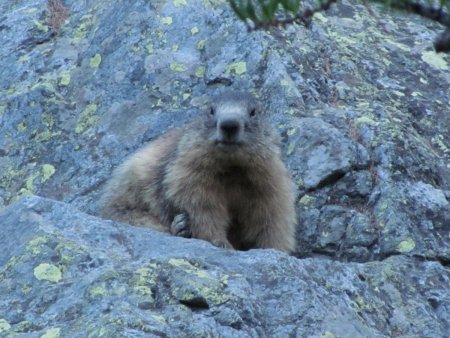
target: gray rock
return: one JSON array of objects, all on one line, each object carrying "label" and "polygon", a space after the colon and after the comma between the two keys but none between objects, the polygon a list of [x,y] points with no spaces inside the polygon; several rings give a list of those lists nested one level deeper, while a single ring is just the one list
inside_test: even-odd
[{"label": "gray rock", "polygon": [[293,155],[289,160],[290,167],[295,167],[298,171],[298,179],[303,181],[301,187],[308,189],[313,189],[322,187],[328,184],[333,183],[339,178],[343,176],[353,168],[367,167],[369,163],[369,156],[366,150],[362,146],[347,138],[335,128],[322,120],[318,118],[304,118],[293,124],[295,127],[295,133],[289,137],[288,155]]},{"label": "gray rock", "polygon": [[[438,28],[419,19],[372,8],[378,20],[362,5],[346,0],[314,18],[311,30],[300,26],[266,32],[247,32],[225,3],[209,0],[175,1],[63,1],[70,14],[58,33],[51,29],[46,0],[0,1],[0,199],[2,235],[1,295],[9,295],[0,301],[0,335],[39,337],[45,333],[73,337],[98,336],[276,336],[449,337],[448,263],[450,259],[450,128],[448,58],[428,50]],[[100,220],[75,211],[75,207],[95,216],[100,189],[112,171],[128,154],[172,127],[182,125],[204,110],[208,95],[223,87],[254,91],[264,103],[283,138],[284,156],[298,188],[297,257],[313,257],[300,260],[269,251],[232,252],[219,250],[204,242],[180,239]],[[23,197],[36,194],[71,205],[33,198],[8,207]]]},{"label": "gray rock", "polygon": [[0,244],[3,249],[0,255],[0,292],[3,296],[0,305],[0,328],[2,335],[36,337],[51,333],[55,336],[79,337],[94,336],[123,337],[183,336],[248,337],[323,336],[389,337],[394,334],[404,336],[442,337],[449,334],[450,302],[450,269],[438,263],[397,255],[381,262],[357,263],[342,263],[321,258],[297,259],[272,250],[231,251],[215,247],[204,241],[174,237],[148,229],[137,228],[89,216],[66,204],[38,197],[28,197],[7,208],[0,215],[1,231]]},{"label": "gray rock", "polygon": [[426,210],[426,212],[437,214],[444,211],[444,209],[448,209],[450,205],[449,201],[447,200],[443,191],[435,188],[429,184],[422,182],[418,182],[411,185],[406,188],[406,193],[410,196],[411,200],[414,204],[413,206],[417,208],[421,208]]},{"label": "gray rock", "polygon": [[[93,2],[65,1],[69,16],[57,34],[49,25],[49,12],[46,0],[21,0],[1,3],[2,18],[0,39],[2,67],[0,73],[0,206],[7,206],[25,195],[36,194],[67,202],[91,214],[96,214],[100,189],[114,167],[133,151],[172,127],[184,124],[205,109],[207,95],[224,86],[253,91],[261,98],[282,135],[286,161],[298,187],[299,205],[299,255],[325,251],[321,230],[329,228],[334,218],[328,211],[337,206],[345,209],[346,221],[357,215],[361,238],[357,239],[349,226],[339,225],[339,240],[325,246],[327,256],[361,260],[384,257],[400,252],[433,258],[444,257],[450,260],[448,229],[450,216],[445,201],[450,190],[450,150],[448,127],[450,123],[446,98],[450,88],[445,62],[425,48],[436,34],[432,26],[426,26],[410,17],[382,15],[387,30],[382,33],[364,8],[346,0],[315,20],[311,30],[293,26],[275,33],[247,32],[225,3],[210,1],[137,1]],[[349,237],[357,244],[345,243]]]}]

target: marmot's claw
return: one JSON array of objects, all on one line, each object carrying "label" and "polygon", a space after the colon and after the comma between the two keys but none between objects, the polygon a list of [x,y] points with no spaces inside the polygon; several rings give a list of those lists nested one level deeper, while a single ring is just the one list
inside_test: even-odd
[{"label": "marmot's claw", "polygon": [[170,231],[172,235],[179,236],[177,237],[191,238],[192,236],[189,220],[189,216],[185,213],[182,213],[175,216],[173,221],[170,227]]},{"label": "marmot's claw", "polygon": [[230,243],[228,240],[214,240],[210,242],[212,243],[212,244],[220,248],[229,249],[234,249],[234,248]]}]

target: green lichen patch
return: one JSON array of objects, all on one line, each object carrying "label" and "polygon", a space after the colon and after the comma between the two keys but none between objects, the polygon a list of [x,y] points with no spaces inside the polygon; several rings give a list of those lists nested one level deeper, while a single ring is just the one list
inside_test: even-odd
[{"label": "green lichen patch", "polygon": [[382,213],[387,210],[387,209],[389,205],[388,201],[386,200],[384,200],[380,202],[379,207],[379,211]]},{"label": "green lichen patch", "polygon": [[410,252],[414,249],[416,245],[413,239],[412,238],[408,238],[405,240],[400,242],[397,247],[397,251],[401,253],[406,253]]},{"label": "green lichen patch", "polygon": [[90,59],[90,67],[93,68],[98,68],[102,60],[101,54],[97,53]]},{"label": "green lichen patch", "polygon": [[292,128],[288,130],[287,133],[288,136],[292,136],[296,134],[298,130],[298,128]]},{"label": "green lichen patch", "polygon": [[204,6],[206,8],[217,8],[223,6],[225,2],[224,0],[202,0],[202,6]]},{"label": "green lichen patch", "polygon": [[230,64],[225,68],[225,72],[230,74],[239,75],[245,74],[247,70],[246,63],[246,62],[241,61],[243,62],[237,62]]},{"label": "green lichen patch", "polygon": [[92,103],[86,106],[86,107],[80,115],[75,131],[78,134],[83,132],[90,127],[94,125],[98,122],[99,118],[96,114],[97,110],[97,105],[94,103]]},{"label": "green lichen patch", "polygon": [[182,287],[172,289],[172,295],[179,301],[186,304],[196,307],[207,307],[215,305],[219,305],[225,303],[230,300],[230,296],[228,294],[224,293],[222,289],[213,284],[209,283],[207,284],[203,283],[199,283],[193,280],[186,280]]},{"label": "green lichen patch", "polygon": [[37,135],[33,137],[33,140],[37,142],[44,142],[49,140],[60,135],[61,135],[61,131],[53,132],[46,130],[46,131],[39,133],[35,134]]},{"label": "green lichen patch", "polygon": [[39,254],[41,251],[41,247],[46,244],[49,243],[49,238],[46,236],[39,236],[35,237],[31,240],[28,243],[26,248],[27,252],[31,253],[31,255],[35,256]]},{"label": "green lichen patch", "polygon": [[89,289],[89,295],[92,297],[96,297],[98,296],[103,297],[107,295],[108,294],[106,289],[102,287],[98,286],[94,286]]},{"label": "green lichen patch", "polygon": [[405,95],[404,93],[396,90],[393,90],[392,93],[400,97],[404,97]]},{"label": "green lichen patch", "polygon": [[296,147],[296,143],[294,140],[292,143],[291,141],[288,145],[287,154],[288,156],[293,154],[294,151]]},{"label": "green lichen patch", "polygon": [[170,63],[170,68],[172,71],[179,72],[184,72],[186,70],[186,66],[184,64],[178,63],[172,63],[171,65]]},{"label": "green lichen patch", "polygon": [[18,62],[22,63],[26,63],[27,62],[30,60],[30,56],[27,54],[20,56],[18,60]]},{"label": "green lichen patch", "polygon": [[194,35],[198,33],[199,31],[198,27],[194,26],[196,27],[191,28],[191,34]]},{"label": "green lichen patch", "polygon": [[194,265],[192,264],[188,261],[184,259],[174,258],[172,258],[168,261],[169,265],[176,267],[181,268],[185,271],[196,275],[199,277],[204,278],[211,278],[209,274],[205,271],[198,268]]},{"label": "green lichen patch", "polygon": [[175,7],[179,7],[187,5],[187,4],[186,0],[174,0],[173,2]]},{"label": "green lichen patch", "polygon": [[27,125],[24,121],[20,123],[19,123],[16,128],[18,130],[16,131],[22,132],[26,130],[27,129]]},{"label": "green lichen patch", "polygon": [[316,202],[316,198],[310,195],[305,195],[298,201],[299,205],[308,206],[312,206]]},{"label": "green lichen patch", "polygon": [[20,291],[24,294],[27,294],[33,290],[31,289],[33,289],[31,285],[27,284],[25,285],[23,285],[20,290],[22,290]]},{"label": "green lichen patch", "polygon": [[215,305],[222,304],[230,300],[230,295],[226,293],[224,289],[228,280],[227,278],[218,278],[212,275],[205,270],[197,267],[187,260],[183,259],[172,258],[167,263],[174,268],[172,285],[171,290],[171,295],[180,302],[189,306],[200,307],[206,308]]},{"label": "green lichen patch", "polygon": [[71,76],[70,71],[66,70],[62,72],[61,73],[58,82],[60,86],[67,86],[69,85],[71,80]]},{"label": "green lichen patch", "polygon": [[94,25],[96,23],[96,19],[93,15],[89,14],[88,14],[81,17],[81,23],[74,31],[72,41],[75,45],[81,42],[81,40],[85,39],[88,33]]},{"label": "green lichen patch", "polygon": [[197,49],[199,50],[203,50],[205,47],[206,41],[207,40],[204,39],[200,40],[197,44]]},{"label": "green lichen patch", "polygon": [[332,333],[333,332],[328,331],[324,332],[321,336],[321,338],[333,338],[337,337]]},{"label": "green lichen patch", "polygon": [[423,61],[427,63],[434,68],[441,70],[447,70],[449,69],[447,61],[444,58],[441,54],[437,54],[436,52],[432,51],[426,51],[424,52],[423,52],[421,57]]},{"label": "green lichen patch", "polygon": [[48,26],[37,20],[33,20],[34,25],[35,25],[38,30],[44,33],[48,32],[49,28]]},{"label": "green lichen patch", "polygon": [[19,195],[21,196],[25,196],[29,195],[34,194],[35,190],[35,187],[34,182],[36,178],[40,176],[40,173],[37,171],[33,173],[25,179],[25,186],[19,191]]},{"label": "green lichen patch", "polygon": [[20,333],[24,333],[24,335],[19,335],[22,336],[28,336],[30,332],[38,331],[42,330],[42,327],[32,322],[24,320],[14,324],[13,329],[14,335],[11,336],[15,337],[15,334]]},{"label": "green lichen patch", "polygon": [[34,268],[34,276],[39,280],[44,281],[42,280],[54,282],[56,283],[60,281],[62,277],[62,273],[58,267],[52,264],[46,263],[41,263],[41,264]]},{"label": "green lichen patch", "polygon": [[60,333],[61,329],[59,328],[51,328],[47,330],[40,338],[58,338],[60,337]]},{"label": "green lichen patch", "polygon": [[203,66],[201,66],[197,68],[195,72],[195,75],[200,78],[204,77],[206,70],[207,69]]},{"label": "green lichen patch", "polygon": [[323,23],[327,23],[328,21],[328,20],[323,14],[319,12],[320,13],[315,13],[314,15],[314,19],[316,19]]},{"label": "green lichen patch", "polygon": [[302,178],[298,178],[295,180],[295,184],[299,187],[303,187],[304,185],[304,180]]},{"label": "green lichen patch", "polygon": [[148,54],[153,54],[154,52],[154,47],[153,43],[149,42],[150,43],[147,43],[145,47],[147,51]]},{"label": "green lichen patch", "polygon": [[450,153],[450,151],[446,144],[444,142],[444,136],[442,135],[437,135],[431,138],[432,142],[432,143],[438,146],[440,150],[444,152],[445,153]]},{"label": "green lichen patch", "polygon": [[139,285],[135,287],[135,290],[138,295],[143,296],[147,298],[147,301],[153,302],[153,293],[150,287],[143,285]]},{"label": "green lichen patch", "polygon": [[0,320],[0,333],[2,333],[8,331],[11,327],[9,323],[9,322],[2,318]]},{"label": "green lichen patch", "polygon": [[0,185],[6,188],[9,188],[13,184],[17,177],[21,177],[24,173],[24,172],[23,168],[19,169],[13,166],[8,167],[4,168],[3,172],[0,177]]},{"label": "green lichen patch", "polygon": [[357,126],[363,125],[376,126],[378,123],[369,117],[365,116],[360,116],[362,117],[358,117],[355,121]]},{"label": "green lichen patch", "polygon": [[154,302],[152,289],[156,284],[156,280],[158,273],[158,265],[150,263],[141,268],[138,269],[131,280],[131,284],[136,294],[140,297],[144,297],[146,302],[152,303]]},{"label": "green lichen patch", "polygon": [[36,7],[32,7],[30,8],[26,8],[24,11],[24,13],[29,14],[33,14],[38,12],[39,10],[40,9]]},{"label": "green lichen patch", "polygon": [[54,166],[50,164],[44,164],[42,167],[42,183],[47,181],[55,172],[56,170]]},{"label": "green lichen patch", "polygon": [[55,87],[54,85],[55,81],[55,77],[51,74],[42,74],[44,75],[40,76],[37,82],[29,85],[29,90],[34,90],[43,88],[51,92],[55,92]]},{"label": "green lichen patch", "polygon": [[172,17],[169,16],[161,18],[160,22],[164,25],[170,25],[174,22],[173,21]]}]

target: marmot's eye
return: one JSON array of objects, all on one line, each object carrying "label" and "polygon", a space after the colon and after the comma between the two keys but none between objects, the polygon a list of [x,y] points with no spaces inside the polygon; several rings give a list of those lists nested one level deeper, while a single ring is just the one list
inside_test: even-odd
[{"label": "marmot's eye", "polygon": [[252,117],[256,115],[256,110],[254,107],[250,112],[250,116]]},{"label": "marmot's eye", "polygon": [[211,107],[210,110],[210,115],[214,115],[215,113],[215,111],[213,107]]}]

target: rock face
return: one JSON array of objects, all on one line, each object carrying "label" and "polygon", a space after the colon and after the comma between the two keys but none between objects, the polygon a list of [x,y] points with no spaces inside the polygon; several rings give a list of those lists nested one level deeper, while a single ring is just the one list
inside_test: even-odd
[{"label": "rock face", "polygon": [[[450,254],[450,57],[430,51],[437,27],[421,19],[391,14],[346,0],[315,18],[311,30],[298,26],[267,32],[247,32],[231,12],[226,2],[207,0],[129,1],[63,0],[69,16],[58,30],[51,25],[58,11],[44,0],[0,1],[0,197],[2,241],[1,293],[10,295],[0,302],[0,334],[90,336],[154,335],[159,336],[294,336],[431,337],[450,336],[449,274]],[[185,123],[204,109],[207,95],[224,86],[254,91],[261,98],[283,136],[286,161],[298,188],[297,259],[269,251],[232,252],[216,249],[201,241],[183,240],[96,219],[97,202],[102,184],[125,156],[169,128]],[[20,199],[27,195],[40,195],[49,199]]]},{"label": "rock face", "polygon": [[400,255],[379,262],[363,263],[343,263],[322,258],[299,259],[271,250],[254,250],[238,252],[217,248],[204,241],[177,238],[148,229],[138,228],[103,220],[87,215],[64,203],[36,197],[28,197],[4,210],[0,216],[4,236],[0,236],[1,253],[0,292],[3,296],[0,305],[0,332],[5,336],[40,337],[44,334],[66,337],[347,337],[446,337],[450,332],[450,270],[439,263]]},{"label": "rock face", "polygon": [[414,18],[384,15],[382,20],[375,19],[365,7],[345,1],[325,15],[318,15],[311,30],[299,27],[281,31],[247,33],[225,3],[210,1],[172,1],[153,3],[142,1],[89,2],[65,1],[69,15],[57,34],[49,23],[55,9],[49,8],[45,0],[24,0],[0,4],[3,15],[0,35],[2,67],[0,81],[0,205],[7,205],[25,195],[34,194],[68,202],[94,215],[100,188],[114,167],[129,153],[173,126],[183,124],[204,109],[206,95],[223,86],[254,90],[272,113],[274,122],[284,136],[287,163],[299,187],[298,256],[318,253],[358,261],[381,258],[400,252],[450,261],[450,159],[449,110],[450,74],[446,57],[427,50],[435,33],[432,26]]}]

